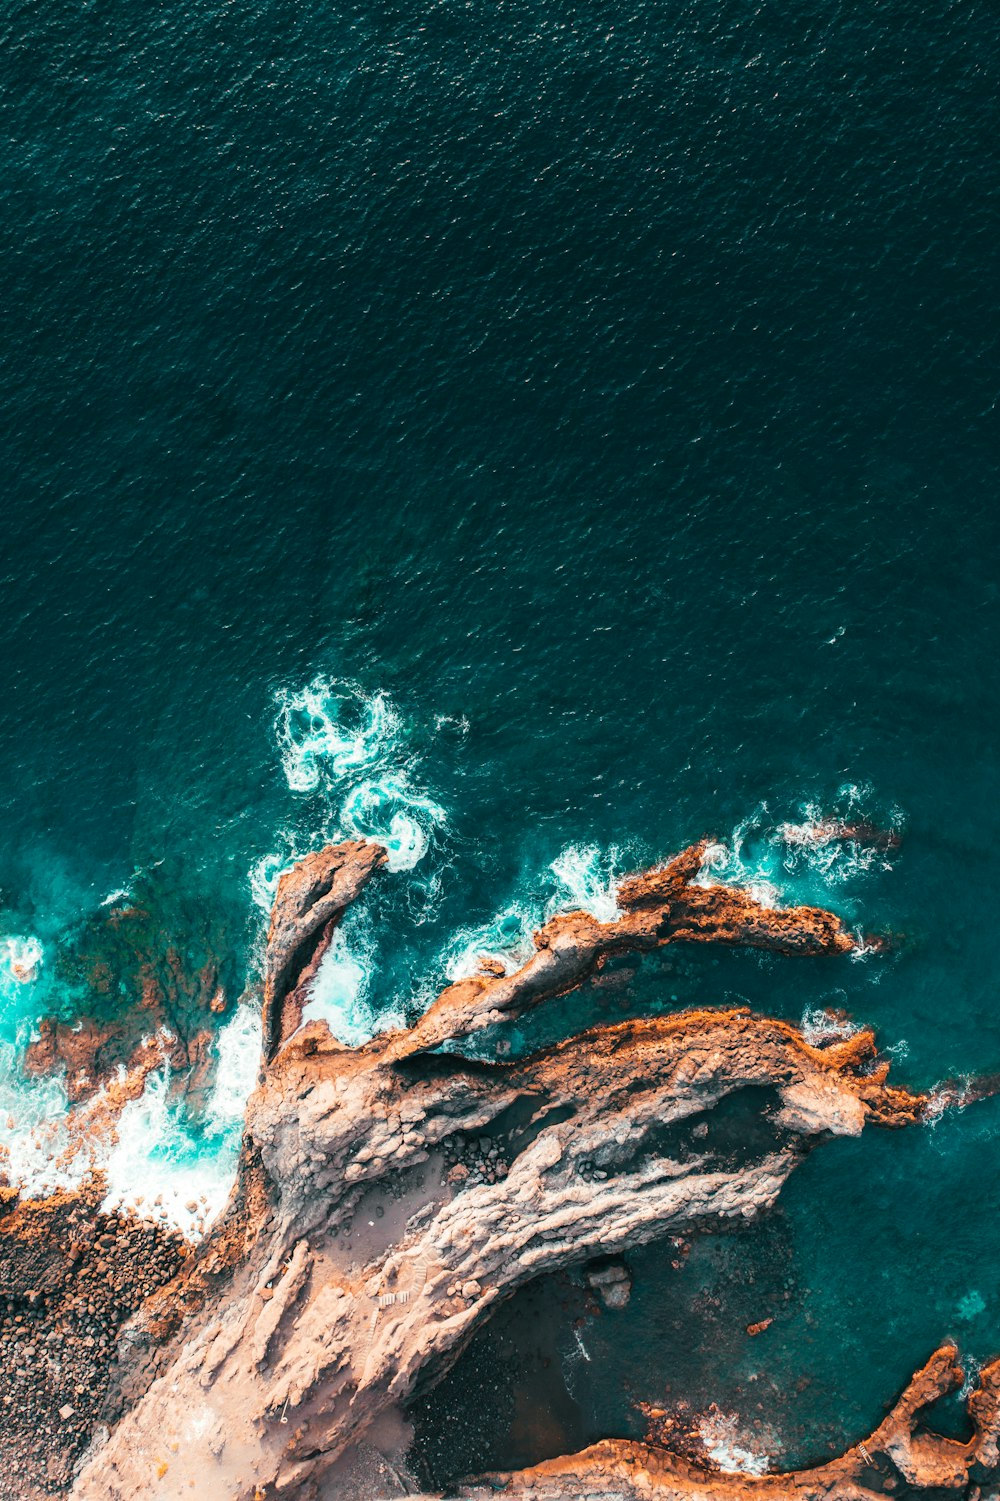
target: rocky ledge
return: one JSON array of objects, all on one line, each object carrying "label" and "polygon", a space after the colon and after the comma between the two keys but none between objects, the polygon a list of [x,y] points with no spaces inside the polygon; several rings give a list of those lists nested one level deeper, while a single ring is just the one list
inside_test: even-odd
[{"label": "rocky ledge", "polygon": [[[532,957],[510,974],[496,964],[446,989],[415,1026],[352,1049],[339,1045],[321,1023],[301,1024],[303,1001],[343,913],[386,860],[378,845],[354,841],[316,853],[281,880],[272,918],[263,987],[264,1043],[260,1084],[248,1102],[239,1177],[228,1208],[201,1247],[120,1326],[111,1319],[102,1351],[107,1393],[86,1434],[91,1445],[72,1475],[38,1472],[25,1438],[16,1495],[60,1494],[87,1501],[199,1496],[221,1501],[297,1501],[358,1494],[352,1475],[384,1475],[379,1448],[415,1388],[441,1376],[491,1310],[529,1280],[570,1265],[616,1266],[621,1253],[661,1236],[767,1211],[803,1155],[830,1136],[919,1123],[928,1098],[891,1085],[870,1030],[813,1047],[793,1025],[740,1010],[696,1010],[599,1026],[525,1059],[486,1063],[436,1049],[580,986],[612,956],[678,942],[740,944],[795,956],[843,956],[856,943],[834,915],[814,908],[771,909],[747,891],[700,882],[704,845],[621,885],[619,917],[604,923],[583,912],[557,917],[536,935]],[[490,1480],[525,1494],[639,1493],[655,1471],[661,1497],[745,1494],[663,1449],[611,1443],[546,1468]],[[974,1410],[980,1441],[972,1459],[899,1428],[868,1445],[876,1470],[886,1454],[912,1491],[932,1472],[916,1461],[937,1454],[934,1485],[953,1485],[988,1463],[995,1420],[992,1375],[986,1373]],[[739,1092],[755,1120],[738,1152],[712,1134],[713,1109]],[[795,1495],[849,1496],[846,1469],[834,1481],[805,1479]],[[92,1244],[72,1265],[65,1285],[72,1290],[101,1252]],[[628,1288],[616,1273],[605,1293],[626,1298]]]},{"label": "rocky ledge", "polygon": [[871,1501],[880,1497],[964,1498],[968,1501],[989,1501],[995,1494],[1000,1434],[1000,1359],[984,1367],[966,1403],[972,1434],[965,1442],[938,1434],[923,1422],[925,1408],[961,1387],[965,1378],[954,1345],[946,1344],[917,1372],[884,1421],[865,1441],[857,1444],[840,1457],[813,1469],[758,1476],[724,1474],[696,1465],[658,1445],[609,1440],[572,1455],[512,1474],[484,1477],[484,1482],[460,1487],[460,1495],[470,1501],[482,1501],[502,1495],[517,1501],[559,1501],[602,1495],[628,1501]]}]

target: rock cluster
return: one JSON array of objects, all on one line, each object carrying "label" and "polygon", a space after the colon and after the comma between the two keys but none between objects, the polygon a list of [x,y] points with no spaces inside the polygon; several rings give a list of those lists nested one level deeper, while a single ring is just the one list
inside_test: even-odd
[{"label": "rock cluster", "polygon": [[507,1176],[509,1166],[503,1145],[488,1135],[466,1140],[459,1136],[447,1138],[441,1146],[447,1171],[447,1182],[456,1186],[472,1187],[484,1183],[496,1183]]},{"label": "rock cluster", "polygon": [[120,1410],[114,1386],[118,1334],[147,1296],[177,1273],[187,1248],[150,1222],[100,1213],[100,1187],[92,1183],[80,1193],[60,1194],[36,1203],[20,1203],[8,1192],[0,1203],[0,1499],[10,1501],[65,1494],[74,1466],[98,1426],[113,1421]]},{"label": "rock cluster", "polygon": [[605,1264],[599,1264],[588,1267],[585,1272],[585,1279],[588,1285],[598,1296],[607,1310],[622,1310],[629,1304],[632,1287],[632,1278],[626,1266],[621,1261],[613,1261]]}]

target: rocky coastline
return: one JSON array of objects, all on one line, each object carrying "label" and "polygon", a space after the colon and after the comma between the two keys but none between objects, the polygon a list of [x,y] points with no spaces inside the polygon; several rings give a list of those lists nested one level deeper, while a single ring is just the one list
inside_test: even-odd
[{"label": "rocky coastline", "polygon": [[[484,1062],[439,1048],[514,1019],[592,979],[609,959],[680,943],[736,945],[830,963],[859,943],[833,914],[814,907],[767,907],[747,889],[700,882],[706,843],[618,886],[619,916],[604,922],[582,911],[555,917],[535,934],[533,954],[511,973],[495,962],[446,988],[414,1026],[348,1049],[319,1022],[301,1023],[308,990],[344,913],[386,863],[384,849],[354,840],[315,852],[281,879],[272,915],[261,988],[263,1039],[259,1084],[247,1104],[238,1180],[226,1210],[196,1250],[140,1218],[99,1214],[100,1184],[32,1203],[8,1190],[0,1206],[1,1498],[120,1501],[201,1496],[227,1501],[361,1501],[418,1491],[402,1461],[406,1401],[445,1373],[493,1310],[537,1276],[588,1265],[602,1300],[628,1298],[622,1254],[653,1240],[767,1212],[803,1156],[832,1136],[919,1125],[932,1108],[929,1096],[892,1084],[870,1029],[812,1045],[795,1026],[741,1009],[693,1010],[596,1026],[523,1059]],[[986,1367],[968,1401],[973,1437],[963,1444],[922,1427],[921,1410],[962,1381],[953,1346],[941,1346],[875,1433],[831,1464],[787,1475],[735,1476],[692,1462],[651,1431],[646,1445],[609,1439],[573,1457],[468,1483],[463,1495],[568,1496],[779,1498],[961,1495],[975,1501],[997,1468],[1000,1364]],[[713,1111],[726,1099],[769,1102],[735,1159],[713,1136]],[[56,1067],[60,1034],[50,1028],[32,1066]],[[112,1130],[106,1114],[86,1119],[81,1129]]]}]

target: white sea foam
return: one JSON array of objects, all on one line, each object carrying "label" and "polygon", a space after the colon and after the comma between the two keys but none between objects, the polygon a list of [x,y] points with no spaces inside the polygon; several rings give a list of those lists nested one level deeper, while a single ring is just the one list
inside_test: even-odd
[{"label": "white sea foam", "polygon": [[16,988],[32,984],[38,979],[43,961],[44,951],[40,940],[33,936],[9,936],[0,941],[0,987],[5,988],[12,986]]},{"label": "white sea foam", "polygon": [[[866,810],[875,799],[871,787],[845,784],[837,790],[828,807],[811,800],[800,805],[793,818],[775,823],[764,801],[736,826],[729,838],[708,844],[695,882],[700,885],[727,884],[747,886],[762,905],[775,908],[788,900],[823,900],[831,891],[876,871],[891,869],[891,850],[884,841],[844,837],[852,825],[876,824],[895,831],[903,819],[896,807],[874,820]],[[860,948],[853,957],[863,957],[866,951]]]},{"label": "white sea foam", "polygon": [[860,1031],[859,1025],[843,1014],[821,1007],[807,1007],[803,1013],[800,1025],[802,1037],[810,1046],[819,1047],[832,1041],[845,1039]]},{"label": "white sea foam", "polygon": [[605,855],[597,845],[569,845],[550,863],[549,869],[556,882],[557,890],[548,907],[548,914],[568,910],[584,910],[602,921],[613,921],[621,915],[617,902],[616,873],[621,851],[614,845]]},{"label": "white sea foam", "polygon": [[335,781],[357,774],[389,754],[399,733],[399,717],[383,693],[367,694],[358,686],[345,681],[319,676],[299,691],[279,690],[275,731],[281,751],[283,768],[289,788],[297,792],[314,792],[326,777]]},{"label": "white sea foam", "polygon": [[256,1083],[260,1062],[262,1025],[260,1011],[255,1005],[240,1003],[230,1019],[219,1032],[215,1044],[217,1062],[213,1089],[206,1110],[206,1124],[217,1132],[242,1122],[246,1103]]},{"label": "white sea foam", "polygon": [[[275,729],[287,785],[295,793],[323,793],[328,804],[323,819],[323,838],[349,836],[376,839],[387,847],[390,871],[410,871],[426,854],[435,831],[446,824],[446,810],[413,782],[414,757],[403,748],[400,714],[384,692],[370,694],[347,680],[318,676],[302,690],[279,690]],[[258,906],[271,897],[280,872],[276,856],[268,856],[251,872],[251,884]]]},{"label": "white sea foam", "polygon": [[238,1128],[208,1142],[193,1132],[182,1098],[170,1094],[170,1069],[164,1068],[148,1075],[142,1096],[125,1104],[117,1123],[116,1138],[104,1164],[108,1192],[101,1206],[105,1213],[117,1209],[133,1210],[180,1231],[190,1240],[199,1240],[226,1203],[235,1178],[240,1136]]},{"label": "white sea foam", "polygon": [[270,852],[257,861],[251,869],[248,878],[253,904],[266,913],[270,913],[274,901],[281,876],[291,869],[295,862],[294,858],[283,852]]},{"label": "white sea foam", "polygon": [[529,906],[515,904],[504,909],[488,922],[476,928],[462,928],[454,935],[446,948],[442,966],[449,981],[454,982],[480,972],[480,961],[485,958],[500,962],[509,973],[531,954],[533,932],[540,925],[537,912]]},{"label": "white sea foam", "polygon": [[69,1144],[66,1126],[68,1098],[63,1080],[59,1077],[29,1078],[24,1076],[21,1063],[21,1048],[12,1043],[0,1044],[0,1165],[12,1183],[34,1194],[46,1193],[65,1185],[65,1174],[56,1166],[56,1160]]},{"label": "white sea foam", "polygon": [[727,1473],[736,1473],[760,1476],[768,1473],[770,1466],[769,1458],[755,1447],[741,1431],[738,1416],[719,1412],[706,1415],[699,1423],[699,1433],[707,1453],[720,1470]]},{"label": "white sea foam", "polygon": [[363,781],[349,792],[340,810],[340,822],[345,832],[356,838],[376,839],[388,849],[388,868],[392,871],[410,870],[422,859],[428,848],[433,828],[445,825],[447,813],[434,800],[411,787],[406,771],[389,771],[379,778]]},{"label": "white sea foam", "polygon": [[[485,923],[457,930],[444,948],[440,966],[450,983],[478,974],[484,958],[500,963],[508,974],[527,961],[533,951],[533,935],[553,915],[583,909],[603,921],[612,921],[621,915],[616,900],[616,874],[622,854],[616,845],[604,853],[597,845],[567,845],[546,868],[540,879],[532,883],[538,895],[513,901]],[[546,885],[552,892],[546,900],[543,895]]]},{"label": "white sea foam", "polygon": [[327,1024],[333,1037],[348,1046],[359,1046],[381,1031],[405,1025],[402,1013],[394,1007],[383,1005],[376,1008],[369,997],[374,965],[373,945],[369,936],[366,915],[361,909],[348,914],[343,925],[336,930],[310,988],[309,998],[303,1011],[303,1022],[322,1020]]},{"label": "white sea foam", "polygon": [[131,893],[128,887],[122,888],[118,888],[109,893],[102,901],[100,905],[104,907],[114,906],[117,902],[131,898]]}]

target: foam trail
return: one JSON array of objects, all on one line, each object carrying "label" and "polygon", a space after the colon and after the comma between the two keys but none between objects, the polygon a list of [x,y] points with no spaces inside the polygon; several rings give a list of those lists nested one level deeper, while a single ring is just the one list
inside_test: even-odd
[{"label": "foam trail", "polygon": [[406,772],[390,772],[380,778],[368,780],[353,788],[343,803],[340,814],[341,825],[351,837],[374,839],[385,845],[388,851],[388,868],[392,871],[410,870],[421,860],[428,849],[433,828],[443,826],[446,821],[445,811],[432,799],[411,787]]},{"label": "foam trail", "polygon": [[[341,837],[330,832],[335,798],[342,799],[337,816],[340,834],[377,840],[386,846],[390,871],[411,870],[427,853],[434,830],[444,826],[447,816],[439,804],[412,784],[410,769],[401,752],[401,719],[385,693],[366,694],[357,684],[320,675],[299,691],[281,690],[276,697],[279,706],[274,725],[286,781],[291,790],[298,793],[326,792],[329,812],[324,822],[324,837]],[[250,874],[255,903],[263,908],[281,872],[270,855]]]},{"label": "foam trail", "polygon": [[311,986],[308,1000],[303,1010],[303,1022],[323,1020],[336,1040],[352,1047],[362,1045],[378,1032],[405,1025],[401,1012],[393,1008],[375,1008],[368,999],[373,962],[372,950],[363,928],[363,914],[350,914],[344,925],[336,930]]},{"label": "foam trail", "polygon": [[508,974],[531,956],[533,934],[551,917],[562,912],[584,910],[603,921],[614,921],[620,914],[616,897],[616,871],[622,854],[617,845],[604,854],[597,845],[568,845],[547,866],[540,885],[555,885],[555,890],[545,903],[541,898],[516,900],[480,926],[459,929],[446,946],[440,964],[448,980],[452,982],[478,974],[483,959],[500,962]]},{"label": "foam trail", "polygon": [[252,901],[264,914],[269,914],[273,906],[281,876],[293,867],[295,860],[282,853],[273,852],[265,855],[251,868],[248,877]]},{"label": "foam trail", "polygon": [[0,955],[0,965],[6,977],[17,985],[30,985],[37,980],[44,956],[42,945],[37,938],[5,938]]},{"label": "foam trail", "polygon": [[800,804],[793,818],[775,824],[764,802],[736,826],[728,840],[709,844],[696,880],[699,885],[736,884],[747,886],[762,905],[776,907],[789,898],[825,903],[836,889],[876,871],[889,871],[901,821],[901,811],[893,806],[883,818],[872,819],[863,806],[874,801],[872,788],[845,783],[836,793],[829,808],[811,800]]},{"label": "foam trail", "polygon": [[299,692],[280,691],[278,695],[279,710],[274,726],[281,752],[283,769],[290,790],[309,793],[318,789],[325,776],[336,780],[370,766],[390,752],[398,735],[399,717],[383,694],[366,695],[358,686],[345,681],[319,676]]},{"label": "foam trail", "polygon": [[809,1046],[820,1047],[835,1040],[842,1040],[854,1035],[861,1029],[860,1025],[844,1014],[822,1007],[807,1007],[803,1013],[800,1024],[801,1035]]}]

